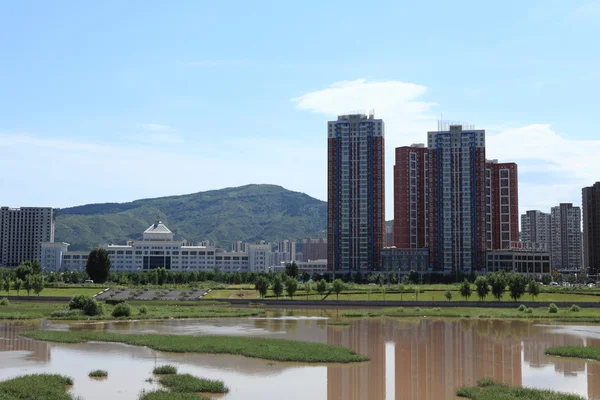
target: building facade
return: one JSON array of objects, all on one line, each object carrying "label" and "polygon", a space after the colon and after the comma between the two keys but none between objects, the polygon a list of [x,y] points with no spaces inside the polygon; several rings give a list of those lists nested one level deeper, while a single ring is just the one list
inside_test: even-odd
[{"label": "building facade", "polygon": [[328,269],[331,273],[376,271],[380,269],[380,252],[383,246],[385,234],[385,189],[384,122],[380,119],[375,119],[373,113],[361,114],[340,115],[337,120],[328,122],[328,218],[327,222],[328,246]]},{"label": "building facade", "polygon": [[582,188],[582,195],[583,221],[583,237],[584,259],[585,267],[590,275],[597,276],[600,272],[600,182],[596,182],[593,186]]},{"label": "building facade", "polygon": [[292,261],[296,261],[296,241],[290,240],[283,240],[278,243],[278,250],[277,248],[278,253],[287,253],[288,255],[287,259],[281,261],[291,262]]},{"label": "building facade", "polygon": [[52,207],[24,207],[15,209],[7,207],[0,207],[0,266],[9,267],[17,267],[22,261],[41,261],[41,242],[54,242],[55,218],[55,213]]},{"label": "building facade", "polygon": [[487,245],[486,226],[486,200],[485,191],[486,181],[485,130],[463,129],[463,125],[450,125],[448,130],[428,132],[429,164],[429,233],[429,256],[432,267],[435,272],[449,273],[457,269],[467,273],[485,268],[485,253]]},{"label": "building facade", "polygon": [[518,171],[517,164],[513,163],[500,163],[496,160],[487,160],[486,165],[486,241],[487,249],[508,249],[511,242],[519,241],[518,183]]},{"label": "building facade", "polygon": [[323,238],[316,239],[308,238],[302,240],[302,256],[301,261],[320,260],[327,259],[327,254],[328,248],[327,239]]},{"label": "building facade", "polygon": [[551,250],[551,216],[549,213],[545,213],[538,210],[528,210],[526,213],[521,215],[521,236],[520,241],[524,243],[538,243],[544,245],[549,253]]},{"label": "building facade", "polygon": [[43,270],[56,271],[60,270],[62,266],[62,261],[63,253],[66,253],[68,251],[69,243],[61,242],[42,242],[40,245],[41,249],[40,254],[40,264]]},{"label": "building facade", "polygon": [[551,268],[550,253],[546,251],[538,251],[530,249],[506,248],[508,249],[489,250],[487,253],[487,272],[496,272],[502,270],[506,272],[512,272],[534,277],[541,280],[542,275],[551,274]]},{"label": "building facade", "polygon": [[400,280],[404,275],[408,275],[412,270],[422,275],[423,274],[431,272],[429,265],[429,250],[426,248],[396,248],[392,247],[382,249],[381,253],[382,257],[382,271],[395,274]]},{"label": "building facade", "polygon": [[570,203],[562,203],[558,206],[551,208],[551,259],[552,267],[565,272],[577,272],[583,267],[582,262],[582,243],[581,220],[581,209]]}]

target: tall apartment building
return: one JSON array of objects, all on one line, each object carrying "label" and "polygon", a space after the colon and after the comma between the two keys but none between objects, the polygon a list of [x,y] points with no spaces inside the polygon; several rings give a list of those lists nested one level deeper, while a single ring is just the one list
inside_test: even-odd
[{"label": "tall apartment building", "polygon": [[385,236],[385,240],[384,247],[389,247],[394,246],[394,226],[392,225],[388,225],[386,224]]},{"label": "tall apartment building", "polygon": [[281,261],[295,261],[296,259],[296,242],[292,240],[283,240],[278,243],[278,253],[288,253],[290,257],[286,257],[288,258]]},{"label": "tall apartment building", "polygon": [[327,259],[327,254],[328,248],[327,239],[322,238],[316,239],[307,238],[302,240],[302,260],[305,261],[319,260],[323,260]]},{"label": "tall apartment building", "polygon": [[583,233],[584,263],[590,275],[597,276],[600,272],[600,182],[596,182],[593,186],[582,188],[582,195],[583,217]]},{"label": "tall apartment building", "polygon": [[511,242],[517,242],[519,238],[518,190],[518,171],[517,164],[513,163],[500,163],[496,160],[487,160],[486,165],[486,233],[487,249],[509,249]]},{"label": "tall apartment building", "polygon": [[582,248],[581,225],[581,209],[569,203],[562,203],[558,206],[551,208],[551,257],[552,267],[561,270],[572,271],[576,271],[582,268]]},{"label": "tall apartment building", "polygon": [[47,207],[24,207],[15,209],[7,207],[0,207],[0,266],[11,267],[15,267],[24,261],[28,261],[41,260],[41,242],[54,242],[55,216],[53,208]]},{"label": "tall apartment building", "polygon": [[384,245],[385,227],[384,120],[374,118],[374,113],[339,115],[337,120],[328,122],[328,254],[328,272],[350,272],[379,270],[381,265],[380,251]]},{"label": "tall apartment building", "polygon": [[410,146],[395,148],[394,183],[394,247],[399,248],[424,248],[428,246],[428,207],[429,203],[428,192],[428,149],[422,144],[414,144]]},{"label": "tall apartment building", "polygon": [[485,251],[487,246],[486,231],[486,198],[485,194],[486,182],[485,130],[464,129],[462,125],[450,125],[448,130],[428,132],[429,164],[429,239],[430,261],[434,271],[449,273],[456,268],[468,273],[486,266]]},{"label": "tall apartment building", "polygon": [[521,215],[521,236],[520,241],[524,243],[535,243],[543,245],[549,253],[551,250],[551,216],[549,213],[545,213],[538,210],[528,210],[526,213]]}]

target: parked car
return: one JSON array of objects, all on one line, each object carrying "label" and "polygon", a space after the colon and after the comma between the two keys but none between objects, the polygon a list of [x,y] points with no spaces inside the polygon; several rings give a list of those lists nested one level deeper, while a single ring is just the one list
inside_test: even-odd
[{"label": "parked car", "polygon": [[92,280],[86,280],[85,279],[84,284],[92,284],[95,282]]},{"label": "parked car", "polygon": [[550,284],[548,285],[553,286],[558,286],[560,285],[556,282],[550,282]]}]

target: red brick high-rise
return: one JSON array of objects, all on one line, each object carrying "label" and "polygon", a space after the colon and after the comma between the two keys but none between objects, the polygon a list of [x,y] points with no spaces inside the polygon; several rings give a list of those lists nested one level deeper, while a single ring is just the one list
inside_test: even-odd
[{"label": "red brick high-rise", "polygon": [[518,198],[518,171],[517,164],[513,163],[498,163],[497,160],[488,160],[486,163],[486,233],[487,249],[509,249],[511,241],[515,242],[519,240],[519,221]]}]

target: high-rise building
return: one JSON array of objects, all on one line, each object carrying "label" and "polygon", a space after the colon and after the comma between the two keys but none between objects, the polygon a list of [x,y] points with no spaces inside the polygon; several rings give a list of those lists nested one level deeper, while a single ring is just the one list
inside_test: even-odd
[{"label": "high-rise building", "polygon": [[0,266],[11,267],[15,267],[24,261],[28,261],[41,260],[41,242],[54,242],[55,218],[54,210],[49,207],[26,207],[15,209],[7,207],[0,207]]},{"label": "high-rise building", "polygon": [[387,225],[387,223],[386,222],[386,227],[385,242],[384,247],[389,247],[394,246],[394,226],[392,225]]},{"label": "high-rise building", "polygon": [[488,160],[486,163],[486,231],[487,249],[509,249],[511,242],[517,242],[519,238],[518,190],[518,173],[517,164],[513,163],[500,163],[496,160]]},{"label": "high-rise building", "polygon": [[427,237],[428,223],[428,150],[423,144],[414,144],[410,146],[396,148],[395,152],[394,179],[394,247],[399,248],[425,248],[428,244]]},{"label": "high-rise building", "polygon": [[323,260],[327,259],[327,252],[328,250],[327,239],[322,238],[316,239],[307,238],[302,240],[302,261]]},{"label": "high-rise building", "polygon": [[573,272],[582,269],[582,252],[581,211],[580,207],[573,206],[571,203],[562,203],[558,206],[551,208],[551,257],[552,267],[561,270]]},{"label": "high-rise building", "polygon": [[290,255],[286,258],[287,259],[281,260],[286,262],[291,261],[295,261],[296,259],[296,241],[290,240],[283,240],[278,243],[278,252],[281,253],[287,253]]},{"label": "high-rise building", "polygon": [[551,216],[549,213],[545,213],[538,210],[528,210],[526,213],[521,215],[521,236],[520,241],[524,243],[534,243],[542,245],[549,253],[551,250]]},{"label": "high-rise building", "polygon": [[486,231],[486,181],[485,130],[466,129],[461,125],[450,125],[448,130],[442,130],[443,126],[436,132],[428,132],[429,182],[429,229],[428,233],[431,265],[434,271],[449,273],[456,269],[469,272],[485,268],[485,251],[487,246]]},{"label": "high-rise building", "polygon": [[593,186],[582,188],[583,219],[584,259],[585,267],[590,275],[597,276],[600,272],[600,182],[596,182]]},{"label": "high-rise building", "polygon": [[242,241],[237,241],[232,243],[231,251],[234,252],[246,252],[246,243]]},{"label": "high-rise building", "polygon": [[385,233],[384,122],[380,119],[375,119],[374,114],[370,112],[366,114],[352,114],[339,116],[337,120],[328,122],[328,272],[351,272],[380,270],[380,251],[383,247]]}]

